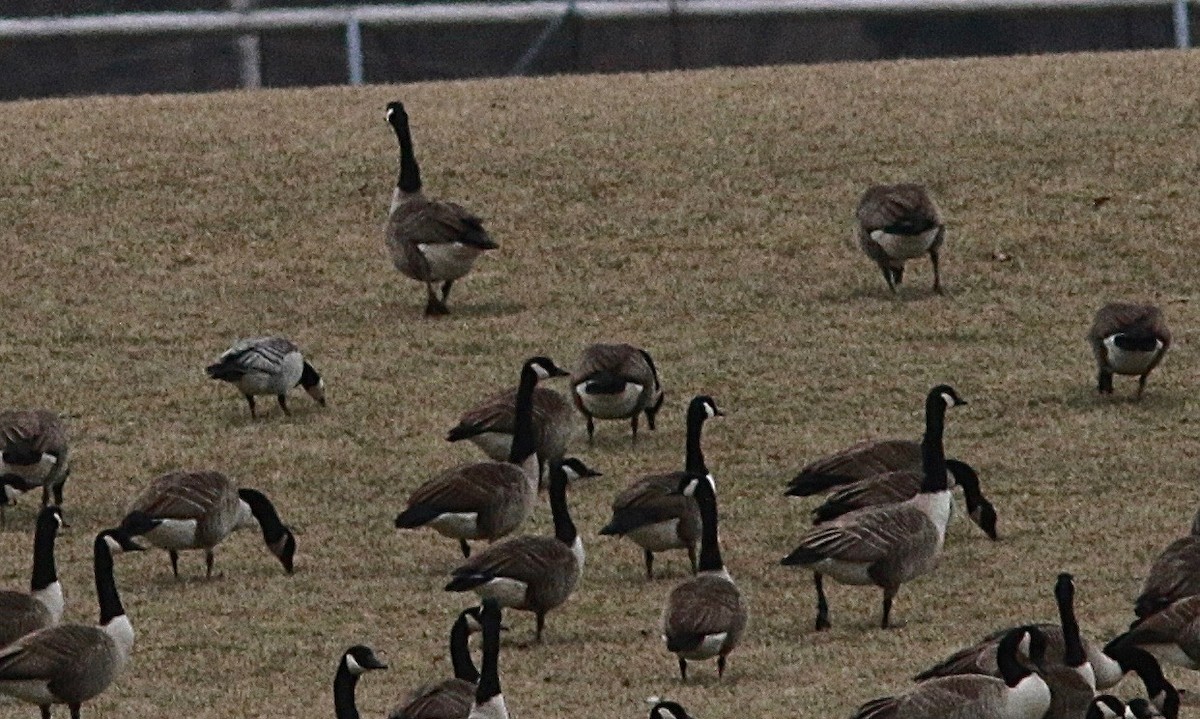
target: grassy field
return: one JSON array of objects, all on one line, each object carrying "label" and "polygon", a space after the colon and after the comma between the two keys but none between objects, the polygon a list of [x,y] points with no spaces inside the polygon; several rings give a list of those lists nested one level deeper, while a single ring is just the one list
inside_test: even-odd
[{"label": "grassy field", "polygon": [[[54,100],[0,105],[0,243],[4,258],[3,405],[55,407],[70,419],[74,466],[65,506],[74,525],[58,542],[70,621],[95,622],[89,542],[155,474],[174,468],[215,468],[270,495],[298,538],[297,574],[288,578],[252,531],[235,536],[217,551],[221,579],[204,582],[202,554],[184,555],[184,582],[173,580],[165,552],[118,557],[118,584],[139,637],[132,666],[87,717],[330,717],[332,670],[343,647],[366,641],[392,666],[359,685],[363,715],[382,716],[413,684],[450,674],[445,635],[464,599],[440,589],[460,557],[452,541],[427,533],[396,533],[391,522],[412,489],[436,470],[482,455],[442,439],[461,411],[497,388],[515,384],[522,359],[543,352],[569,367],[584,344],[607,339],[634,341],[655,354],[669,395],[657,430],[631,449],[625,423],[601,423],[594,447],[577,441],[574,452],[605,474],[570,497],[590,555],[579,592],[548,620],[546,646],[531,648],[532,614],[510,614],[500,673],[514,716],[642,717],[648,695],[672,696],[701,717],[844,716],[866,699],[903,688],[912,673],[995,626],[1055,616],[1051,587],[1058,571],[1075,572],[1084,632],[1105,640],[1127,626],[1145,567],[1162,546],[1186,531],[1197,503],[1196,244],[1200,55],[1176,52],[819,66],[159,97]],[[864,437],[918,436],[925,390],[945,380],[971,403],[948,416],[946,451],[975,465],[1000,515],[1001,543],[992,543],[958,514],[939,571],[902,589],[894,614],[906,627],[879,631],[879,591],[831,585],[833,631],[815,635],[810,575],[777,565],[807,526],[812,501],[782,499],[784,484],[804,462]],[[711,663],[693,666],[694,683],[683,687],[657,633],[662,600],[687,566],[682,555],[661,555],[662,578],[646,583],[634,545],[597,536],[616,491],[639,474],[682,467],[685,403],[695,393],[711,393],[729,415],[708,425],[705,450],[719,484],[725,558],[754,612],[748,634],[720,684]],[[476,209],[500,244],[453,293],[449,319],[423,319],[424,289],[392,270],[381,236],[397,155],[382,109],[393,98],[406,101],[428,190]],[[854,203],[868,183],[926,181],[949,219],[942,274],[950,296],[932,296],[929,263],[912,263],[900,299],[890,299],[877,268],[849,242]],[[282,332],[301,344],[327,380],[330,406],[322,410],[297,391],[290,420],[269,401],[267,416],[251,422],[242,398],[201,371],[236,336]],[[1119,377],[1115,399],[1097,399],[1086,330],[1099,304],[1119,297],[1159,302],[1177,340],[1140,404],[1129,401],[1137,382]],[[26,587],[35,502],[26,497],[0,533],[0,587]],[[541,506],[527,531],[549,532],[549,511]],[[36,709],[0,703],[0,716],[36,716]],[[1169,671],[1182,687],[1197,688],[1196,679]]]}]

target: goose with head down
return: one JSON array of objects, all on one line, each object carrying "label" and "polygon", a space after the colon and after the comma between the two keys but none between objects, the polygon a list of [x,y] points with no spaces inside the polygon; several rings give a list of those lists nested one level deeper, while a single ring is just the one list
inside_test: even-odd
[{"label": "goose with head down", "polygon": [[23,493],[41,488],[42,492],[41,508],[53,505],[61,508],[63,501],[63,490],[70,473],[70,455],[66,427],[57,413],[45,409],[13,410],[0,412],[0,486],[3,490],[0,505],[12,503]]},{"label": "goose with head down", "polygon": [[242,393],[248,403],[252,419],[257,417],[255,396],[274,395],[284,415],[291,415],[287,403],[287,392],[299,385],[315,401],[322,406],[326,405],[324,380],[303,355],[297,345],[289,339],[276,336],[239,339],[205,370],[209,378],[230,383]]},{"label": "goose with head down", "polygon": [[931,260],[934,276],[933,289],[935,293],[942,293],[940,278],[939,253],[945,237],[945,224],[939,209],[924,185],[908,183],[892,185],[875,185],[867,189],[861,198],[856,211],[857,224],[855,230],[861,248],[879,267],[891,292],[895,295],[902,280],[906,261],[927,254]]},{"label": "goose with head down", "polygon": [[1136,397],[1141,398],[1149,375],[1162,360],[1171,344],[1172,338],[1161,309],[1151,304],[1113,302],[1105,305],[1098,310],[1088,334],[1088,340],[1092,347],[1098,370],[1097,386],[1099,394],[1113,394],[1113,374],[1139,376],[1139,383]]},{"label": "goose with head down", "polygon": [[639,415],[644,414],[650,429],[654,431],[656,418],[663,404],[665,396],[654,361],[646,350],[629,344],[593,344],[583,350],[570,381],[576,406],[585,417],[589,441],[594,439],[595,419],[630,419],[632,440],[636,443]]}]

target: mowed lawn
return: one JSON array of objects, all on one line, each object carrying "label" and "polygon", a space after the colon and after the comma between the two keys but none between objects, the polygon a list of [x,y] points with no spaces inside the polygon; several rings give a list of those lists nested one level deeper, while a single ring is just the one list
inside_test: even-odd
[{"label": "mowed lawn", "polygon": [[[515,717],[644,717],[648,695],[675,697],[700,717],[846,716],[864,700],[905,688],[908,676],[994,627],[1056,617],[1051,589],[1058,571],[1075,573],[1083,631],[1103,641],[1125,628],[1148,561],[1187,528],[1200,501],[1196,336],[1200,55],[1175,52],[838,65],[128,98],[81,98],[0,105],[3,405],[54,407],[69,419],[74,464],[58,556],[72,622],[97,621],[89,552],[93,533],[120,520],[129,499],[155,475],[174,468],[214,468],[270,495],[299,540],[296,575],[287,577],[254,531],[237,534],[217,550],[218,579],[204,582],[202,553],[185,554],[178,583],[162,551],[117,557],[118,586],[138,634],[133,663],[86,717],[330,717],[332,672],[345,646],[368,642],[392,667],[359,684],[362,714],[379,718],[415,684],[450,675],[445,636],[467,598],[441,591],[460,556],[454,542],[428,532],[397,532],[391,523],[411,490],[437,470],[483,455],[442,439],[462,411],[498,388],[515,385],[522,359],[542,353],[569,367],[588,342],[628,340],[653,352],[668,392],[659,427],[631,446],[626,422],[601,422],[593,447],[581,435],[573,452],[604,473],[570,494],[589,558],[578,594],[548,618],[546,645],[531,648],[532,614],[509,613],[500,669],[505,696]],[[785,483],[803,463],[865,437],[918,437],[925,391],[948,381],[971,403],[948,414],[946,452],[974,464],[999,513],[1002,541],[993,544],[958,512],[938,571],[901,589],[894,615],[905,627],[880,631],[880,591],[829,584],[834,630],[816,635],[810,574],[778,565],[806,529],[813,500],[782,498]],[[721,683],[711,663],[695,664],[685,687],[658,634],[662,603],[687,566],[682,553],[660,555],[660,579],[645,581],[638,548],[597,534],[616,492],[640,474],[682,468],[684,407],[694,393],[710,393],[729,415],[707,424],[704,448],[718,482],[724,556],[754,615]],[[407,104],[428,191],[478,211],[501,246],[453,289],[450,318],[423,319],[424,289],[393,270],[381,237],[397,154],[383,105],[398,98]],[[949,218],[942,273],[949,296],[932,296],[929,262],[913,261],[898,300],[889,296],[879,271],[850,241],[854,205],[867,184],[884,181],[925,181]],[[1114,399],[1096,398],[1093,359],[1084,337],[1096,307],[1109,299],[1150,299],[1163,307],[1177,342],[1140,402],[1130,402],[1137,380],[1119,377]],[[203,370],[235,337],[271,333],[293,337],[327,379],[329,406],[322,410],[297,390],[286,418],[268,397],[256,422],[234,390],[206,379]],[[0,532],[0,587],[26,588],[36,497],[25,497]],[[36,716],[36,707],[0,703],[0,716]],[[525,530],[550,532],[544,502]],[[1200,686],[1194,677],[1168,670],[1182,687]]]}]

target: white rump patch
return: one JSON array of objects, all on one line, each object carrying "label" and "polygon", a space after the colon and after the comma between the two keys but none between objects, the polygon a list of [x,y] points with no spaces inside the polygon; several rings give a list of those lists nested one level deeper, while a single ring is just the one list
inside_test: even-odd
[{"label": "white rump patch", "polygon": [[1025,677],[1016,686],[1004,692],[1006,709],[1002,716],[1023,717],[1043,716],[1050,707],[1051,697],[1050,690],[1043,678],[1036,673]]},{"label": "white rump patch", "polygon": [[148,542],[156,547],[169,550],[175,550],[192,549],[197,547],[196,536],[198,521],[191,519],[164,519],[156,527],[141,535]]},{"label": "white rump patch", "polygon": [[871,237],[891,259],[902,260],[914,259],[926,254],[937,238],[940,229],[936,227],[918,235],[896,235],[880,230],[875,230],[870,233]]},{"label": "white rump patch", "polygon": [[444,536],[459,539],[478,539],[478,512],[463,512],[461,513],[444,513],[429,522],[428,525]]},{"label": "white rump patch", "polygon": [[1114,341],[1115,335],[1105,338],[1103,342],[1109,367],[1115,374],[1136,375],[1144,374],[1162,351],[1162,341],[1157,341],[1155,350],[1143,351],[1130,351],[1119,348]]},{"label": "white rump patch", "polygon": [[691,650],[677,653],[679,657],[690,660],[705,660],[717,656],[724,645],[728,635],[727,631],[706,635],[697,647]]},{"label": "white rump patch", "polygon": [[476,247],[457,242],[443,243],[417,244],[417,248],[425,258],[429,266],[432,281],[440,282],[459,279],[467,274],[482,250]]},{"label": "white rump patch", "polygon": [[644,549],[653,552],[686,548],[686,546],[678,537],[679,519],[673,519],[642,526],[626,533],[625,536]]},{"label": "white rump patch", "polygon": [[635,383],[627,382],[623,391],[615,394],[591,394],[586,391],[587,381],[575,386],[575,391],[587,412],[596,418],[607,419],[617,419],[629,417],[635,413],[639,399],[645,386]]}]

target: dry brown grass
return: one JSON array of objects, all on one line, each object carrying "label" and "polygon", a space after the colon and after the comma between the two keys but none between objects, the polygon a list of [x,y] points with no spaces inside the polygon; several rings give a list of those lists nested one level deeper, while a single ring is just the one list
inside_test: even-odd
[{"label": "dry brown grass", "polygon": [[[440,591],[459,555],[451,540],[391,528],[408,492],[435,470],[478,454],[441,439],[464,407],[515,379],[522,358],[544,352],[568,366],[584,343],[606,338],[634,341],[654,352],[669,392],[659,431],[631,450],[625,424],[602,423],[596,444],[576,451],[606,475],[572,495],[591,554],[579,594],[549,619],[547,647],[530,649],[531,615],[512,615],[501,667],[508,704],[516,716],[643,717],[647,695],[674,696],[700,716],[843,716],[865,699],[901,688],[912,672],[998,624],[1055,616],[1050,585],[1061,569],[1076,573],[1084,630],[1106,638],[1126,625],[1143,570],[1157,550],[1185,530],[1196,505],[1195,296],[1200,55],[1162,53],[867,64],[160,97],[43,101],[0,106],[4,284],[4,405],[56,407],[70,417],[76,467],[65,500],[75,526],[59,543],[71,621],[95,621],[88,555],[91,534],[119,519],[127,500],[155,474],[174,467],[217,468],[269,494],[299,536],[298,574],[287,578],[253,533],[238,534],[217,552],[223,579],[205,583],[200,555],[184,555],[185,582],[172,581],[165,553],[118,558],[119,586],[139,635],[133,666],[88,712],[91,717],[330,717],[330,677],[341,649],[368,641],[393,667],[359,686],[363,715],[379,716],[413,684],[449,673],[444,636],[463,599]],[[959,515],[938,573],[904,588],[895,609],[906,628],[878,631],[879,592],[832,586],[833,632],[815,635],[809,576],[777,565],[806,526],[809,501],[781,499],[784,483],[803,462],[862,437],[918,435],[925,389],[949,380],[971,404],[949,417],[947,450],[977,466],[1001,517],[1002,543],[990,543]],[[664,578],[646,584],[634,546],[596,537],[614,493],[636,475],[681,464],[683,406],[694,392],[711,392],[730,415],[709,425],[705,448],[720,485],[725,555],[755,614],[722,684],[709,663],[684,687],[657,635],[660,607],[686,560],[663,555]],[[407,101],[429,190],[480,211],[502,247],[455,289],[448,320],[422,319],[423,291],[391,269],[380,234],[396,156],[382,107],[396,97]],[[928,181],[950,221],[943,276],[953,297],[930,297],[928,263],[913,264],[901,301],[888,299],[879,271],[847,241],[854,202],[870,181]],[[297,392],[291,420],[276,411],[253,423],[236,393],[203,377],[202,366],[239,335],[279,331],[302,343],[329,383],[330,408],[322,411]],[[1096,399],[1091,354],[1082,339],[1096,306],[1112,298],[1151,298],[1163,304],[1178,344],[1137,404],[1127,378],[1113,401]],[[1,534],[0,586],[25,586],[33,502],[25,501]],[[3,716],[33,716],[37,709],[0,704]],[[544,507],[527,530],[548,531]]]}]

